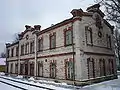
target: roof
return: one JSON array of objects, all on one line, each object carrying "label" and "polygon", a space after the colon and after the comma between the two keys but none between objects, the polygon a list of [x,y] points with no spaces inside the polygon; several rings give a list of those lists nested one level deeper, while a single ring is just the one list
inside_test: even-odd
[{"label": "roof", "polygon": [[6,65],[6,58],[0,58],[0,65]]}]

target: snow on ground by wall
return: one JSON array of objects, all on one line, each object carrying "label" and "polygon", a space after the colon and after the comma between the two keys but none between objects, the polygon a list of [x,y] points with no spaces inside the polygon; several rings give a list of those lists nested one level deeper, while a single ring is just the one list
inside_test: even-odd
[{"label": "snow on ground by wall", "polygon": [[[67,85],[66,83],[56,83],[52,81],[38,80],[34,80],[34,78],[32,77],[27,80],[22,78],[22,76],[18,76],[15,78],[13,78],[9,76],[8,77],[4,76],[3,72],[1,76],[0,74],[0,77],[10,78],[8,79],[10,79],[19,81],[24,82],[35,85],[42,86],[53,89],[58,90],[76,90],[76,89],[77,88],[71,85]],[[111,80],[99,83],[86,86],[82,87],[78,87],[80,88],[78,89],[77,90],[120,90],[120,77],[119,75],[118,79]],[[13,83],[12,81],[8,81],[0,78],[1,81],[2,80],[6,82],[14,84],[22,87],[27,88],[27,90],[43,90],[45,89],[36,88],[38,87],[26,86],[27,85]],[[18,89],[8,85],[4,84],[0,82],[0,90],[18,90]],[[66,87],[70,87],[71,88],[66,88]],[[63,84],[63,88],[62,86]],[[61,87],[58,87],[59,86]]]}]

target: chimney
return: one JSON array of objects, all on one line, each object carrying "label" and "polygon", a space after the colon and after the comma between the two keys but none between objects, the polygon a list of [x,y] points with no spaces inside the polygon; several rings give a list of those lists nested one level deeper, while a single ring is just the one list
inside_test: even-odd
[{"label": "chimney", "polygon": [[81,9],[73,9],[71,12],[71,13],[73,16],[74,17],[78,16],[82,16],[83,12],[83,10]]},{"label": "chimney", "polygon": [[32,27],[28,25],[25,25],[26,30],[27,30]]},{"label": "chimney", "polygon": [[41,25],[34,25],[34,29],[37,30],[41,30]]}]

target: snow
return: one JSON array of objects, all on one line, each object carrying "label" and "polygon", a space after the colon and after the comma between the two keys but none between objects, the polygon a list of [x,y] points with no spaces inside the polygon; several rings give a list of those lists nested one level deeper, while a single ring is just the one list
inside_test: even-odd
[{"label": "snow", "polygon": [[5,65],[6,63],[6,58],[0,58],[0,65]]},{"label": "snow", "polygon": [[20,75],[19,75],[15,78],[22,79],[24,77]]},{"label": "snow", "polygon": [[27,80],[34,80],[32,81],[36,80],[32,77],[31,77]]},{"label": "snow", "polygon": [[[0,72],[0,77],[2,77],[10,79],[17,81],[18,81],[30,84],[44,87],[57,90],[77,90],[79,89],[76,89],[76,87],[80,89],[79,90],[120,90],[120,76],[118,76],[118,79],[111,80],[95,84],[89,85],[83,87],[79,87],[70,85],[68,85],[65,83],[57,83],[52,81],[42,80],[36,80],[32,77],[31,76],[28,80],[26,79],[25,79],[21,76],[14,77],[14,78],[9,76],[5,76],[1,75],[1,74]],[[26,89],[29,90],[45,90],[45,89],[32,86],[28,85],[27,85],[20,83],[15,82],[0,78],[0,81],[2,81],[13,84]],[[0,90],[4,89],[7,90],[18,90],[18,88],[13,87],[6,84],[4,84],[0,82]]]}]

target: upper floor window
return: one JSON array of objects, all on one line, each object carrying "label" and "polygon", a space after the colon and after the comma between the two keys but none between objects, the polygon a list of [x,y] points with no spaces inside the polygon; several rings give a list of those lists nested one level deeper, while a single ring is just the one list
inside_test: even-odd
[{"label": "upper floor window", "polygon": [[106,34],[107,43],[107,47],[110,48],[111,48],[111,39],[110,35]]},{"label": "upper floor window", "polygon": [[30,53],[34,53],[34,42],[33,40],[30,44]]},{"label": "upper floor window", "polygon": [[8,48],[7,52],[7,56],[9,59],[10,54],[10,50]]},{"label": "upper floor window", "polygon": [[43,51],[43,38],[39,38],[41,39],[38,39],[38,51]]},{"label": "upper floor window", "polygon": [[28,54],[29,52],[29,43],[26,43],[25,46],[25,54]]},{"label": "upper floor window", "polygon": [[50,49],[54,49],[56,46],[56,33],[51,34],[53,35],[50,34]]},{"label": "upper floor window", "polygon": [[72,45],[72,29],[70,27],[67,31],[67,29],[64,31],[65,43],[64,42],[65,46],[70,45]]},{"label": "upper floor window", "polygon": [[12,48],[11,51],[11,57],[15,56],[13,55],[14,53],[14,48]]},{"label": "upper floor window", "polygon": [[16,50],[16,56],[18,56],[19,52],[19,47],[17,45]]},{"label": "upper floor window", "polygon": [[24,45],[21,45],[21,55],[24,55]]},{"label": "upper floor window", "polygon": [[86,37],[86,41],[87,45],[93,45],[92,32],[92,28],[91,28],[87,26],[85,27]]}]

